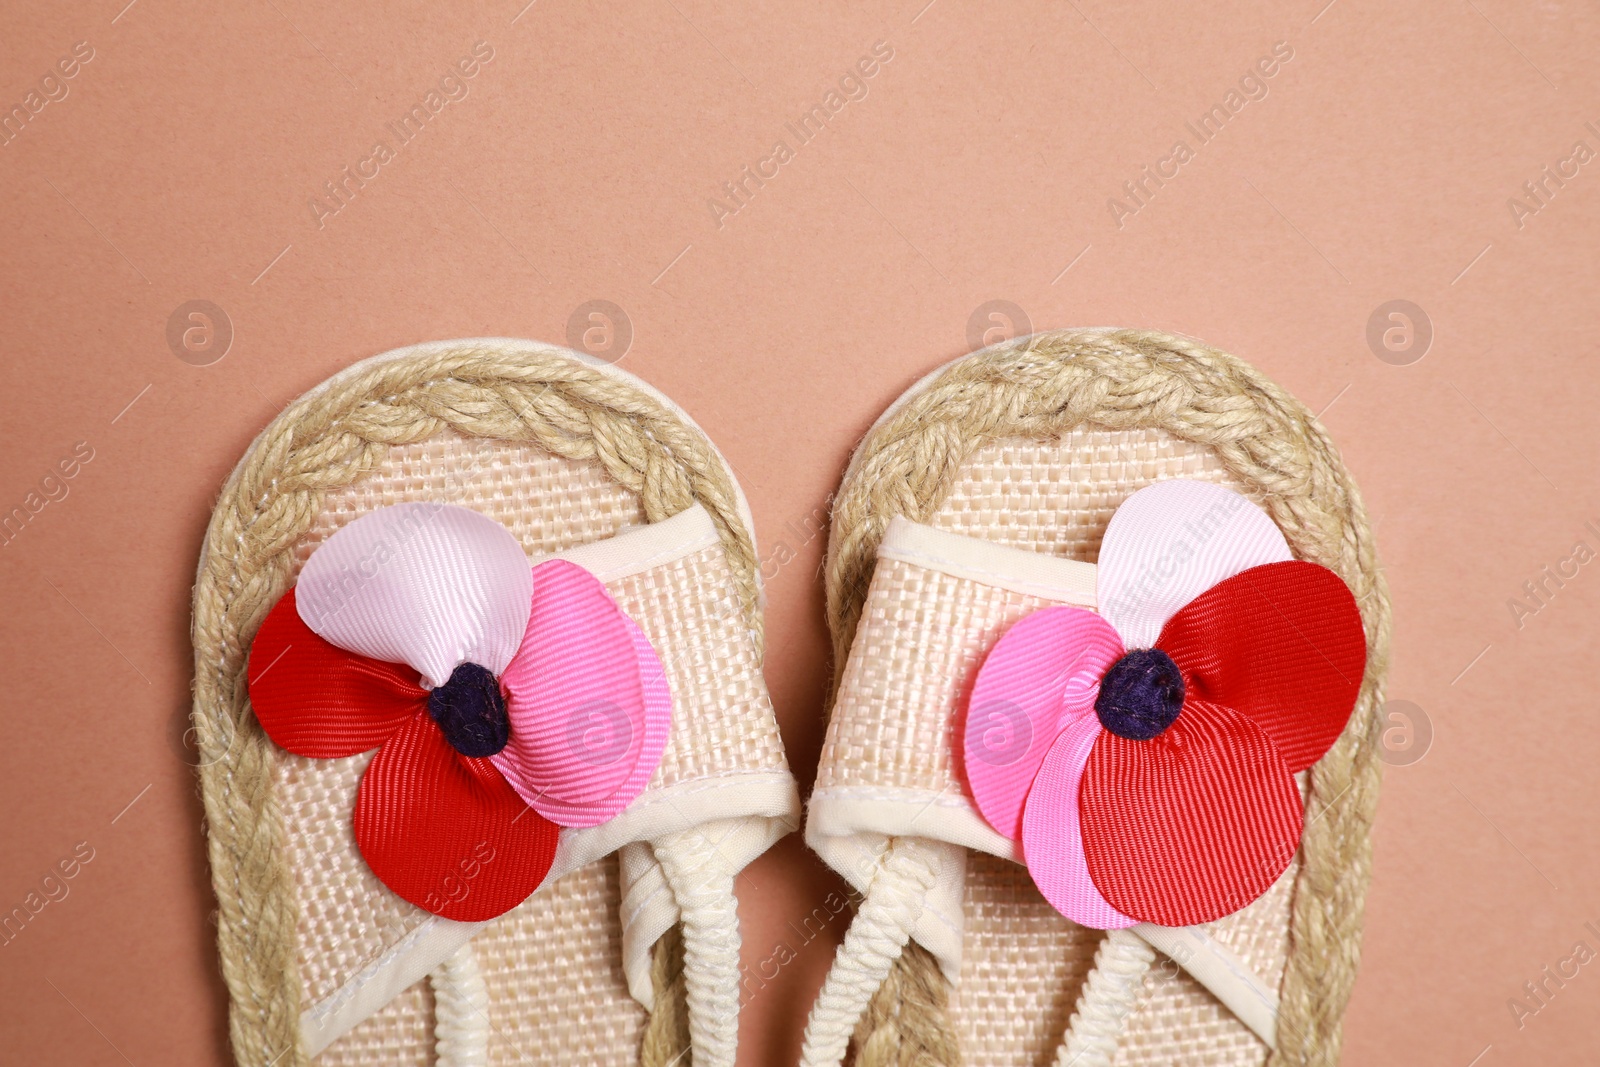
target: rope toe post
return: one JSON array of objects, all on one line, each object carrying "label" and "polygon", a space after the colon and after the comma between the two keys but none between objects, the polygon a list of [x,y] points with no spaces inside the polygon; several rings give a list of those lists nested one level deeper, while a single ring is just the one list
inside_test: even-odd
[{"label": "rope toe post", "polygon": [[914,839],[894,838],[881,867],[873,879],[842,944],[808,1019],[802,1050],[801,1067],[836,1067],[843,1061],[851,1036],[903,952],[924,906],[925,897],[938,875],[939,863],[937,855]]},{"label": "rope toe post", "polygon": [[888,978],[869,1004],[855,1035],[855,1067],[959,1067],[962,1063],[958,1041],[948,1017],[950,986],[935,955],[912,940],[891,967]]},{"label": "rope toe post", "polygon": [[1057,1057],[1057,1067],[1110,1067],[1128,1020],[1138,1004],[1144,989],[1144,979],[1154,960],[1154,951],[1144,939],[1127,930],[1111,930],[1102,940]]},{"label": "rope toe post", "polygon": [[683,976],[688,1012],[691,1061],[698,1067],[733,1067],[736,1053],[739,1006],[739,955],[741,942],[733,886],[735,872],[703,830],[693,829],[674,834],[655,843],[654,852],[680,909],[683,949]]},{"label": "rope toe post", "polygon": [[490,1028],[488,990],[471,942],[467,941],[429,976],[435,999],[436,1064],[440,1067],[487,1067]]}]

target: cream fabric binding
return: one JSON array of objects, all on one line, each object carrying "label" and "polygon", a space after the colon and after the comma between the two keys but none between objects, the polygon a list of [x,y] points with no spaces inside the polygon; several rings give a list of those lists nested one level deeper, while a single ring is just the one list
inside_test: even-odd
[{"label": "cream fabric binding", "polygon": [[[960,979],[963,924],[962,891],[966,848],[1016,861],[1016,843],[992,830],[962,792],[850,787],[834,790],[819,787],[810,800],[806,837],[808,844],[864,897],[808,1021],[801,1060],[803,1067],[835,1067],[842,1062],[850,1039],[867,1006],[910,938],[932,951],[952,984]],[[1110,931],[1103,940],[1057,1058],[1060,1066],[1108,1067],[1158,949],[1225,1003],[1269,1048],[1273,1046],[1277,999],[1274,991],[1237,956],[1199,927],[1175,930],[1142,923],[1126,931]],[[1052,603],[1094,608],[1095,566],[950,533],[898,517],[891,519],[877,557]]]}]

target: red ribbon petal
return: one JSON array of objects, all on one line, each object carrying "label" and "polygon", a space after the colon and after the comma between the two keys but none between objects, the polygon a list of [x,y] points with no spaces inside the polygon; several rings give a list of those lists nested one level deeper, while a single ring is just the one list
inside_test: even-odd
[{"label": "red ribbon petal", "polygon": [[1297,772],[1313,765],[1339,737],[1352,712],[1364,670],[1366,647],[1360,616],[1347,585],[1328,568],[1302,561],[1286,561],[1248,569],[1210,588],[1169,619],[1156,644],[1182,669],[1190,698],[1225,705],[1252,719],[1272,740],[1290,771]]},{"label": "red ribbon petal", "polygon": [[280,599],[264,621],[251,645],[247,674],[249,698],[256,717],[272,741],[294,754],[314,758],[342,758],[379,747],[425,705],[427,694],[418,683],[416,671],[406,666],[376,661],[339,649],[312,631],[299,617],[293,588]]},{"label": "red ribbon petal", "polygon": [[419,712],[382,746],[362,778],[353,815],[355,839],[369,866],[388,887],[403,898],[435,914],[460,922],[492,919],[519,905],[539,887],[549,870],[557,847],[558,827],[527,806],[488,759],[462,757],[450,747],[426,710]]},{"label": "red ribbon petal", "polygon": [[1245,907],[1268,889],[1287,866],[1297,848],[1302,828],[1302,803],[1293,778],[1268,736],[1254,722],[1228,707],[1189,698],[1173,725],[1155,739],[1135,742],[1104,731],[1090,752],[1079,795],[1085,857],[1095,886],[1114,908],[1141,921],[1176,927],[1211,921]]}]

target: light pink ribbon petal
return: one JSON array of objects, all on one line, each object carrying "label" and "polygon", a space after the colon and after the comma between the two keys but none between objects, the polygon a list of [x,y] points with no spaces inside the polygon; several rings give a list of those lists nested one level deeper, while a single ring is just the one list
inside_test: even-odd
[{"label": "light pink ribbon petal", "polygon": [[384,507],[361,516],[330,536],[306,561],[296,587],[296,610],[310,629],[338,648],[377,660],[408,664],[419,672],[426,687],[443,685],[458,665],[471,661],[498,675],[507,667],[523,638],[529,617],[531,581],[526,554],[510,531],[496,521],[466,508],[429,502],[413,502]]},{"label": "light pink ribbon petal", "polygon": [[1293,558],[1282,532],[1262,509],[1237,492],[1215,484],[1188,480],[1171,480],[1150,485],[1129,496],[1115,511],[1104,534],[1097,571],[1097,609],[1116,629],[1128,649],[1153,647],[1165,623],[1180,609],[1213,585],[1252,567]]},{"label": "light pink ribbon petal", "polygon": [[1028,795],[1023,822],[1023,850],[1028,869],[1043,896],[1055,909],[1074,922],[1093,929],[1119,929],[1134,925],[1138,921],[1119,912],[1105,899],[1091,879],[1084,852],[1079,807],[1080,784],[1088,757],[1102,730],[1098,717],[1090,714],[1073,722],[1055,739]]},{"label": "light pink ribbon petal", "polygon": [[968,703],[962,737],[964,769],[974,801],[989,824],[1012,840],[1021,840],[1024,804],[1028,791],[1062,727],[1085,716],[1094,720],[1093,704],[1103,672],[1124,653],[1122,643],[1110,625],[1096,613],[1076,607],[1057,606],[1036,611],[1011,626],[988,653],[976,677]]},{"label": "light pink ribbon petal", "polygon": [[525,639],[501,678],[512,734],[506,749],[492,758],[511,785],[538,812],[584,806],[608,799],[633,778],[642,757],[652,711],[657,718],[662,710],[647,699],[640,651],[630,622],[597,579],[575,563],[553,559],[534,568],[532,606]]},{"label": "light pink ribbon petal", "polygon": [[[597,825],[610,819],[623,810],[645,789],[659,765],[670,733],[672,717],[672,696],[661,661],[645,635],[633,620],[623,615],[632,636],[643,686],[645,709],[643,742],[637,762],[630,776],[610,795],[590,803],[575,803],[560,800],[548,794],[530,799],[529,804],[540,814],[561,826],[584,827]],[[610,728],[604,716],[594,722],[597,738]]]}]

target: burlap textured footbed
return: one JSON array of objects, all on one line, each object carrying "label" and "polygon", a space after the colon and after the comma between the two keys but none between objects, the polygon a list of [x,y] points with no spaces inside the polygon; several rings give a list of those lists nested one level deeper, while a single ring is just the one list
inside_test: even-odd
[{"label": "burlap textured footbed", "polygon": [[[1193,341],[1146,331],[1080,330],[1048,333],[973,354],[929,375],[882,417],[859,447],[836,500],[827,568],[828,609],[839,673],[813,807],[831,792],[908,790],[944,802],[961,793],[945,733],[965,669],[997,633],[1031,607],[1025,589],[1000,589],[877,555],[885,530],[894,516],[1001,545],[1094,562],[1106,524],[1118,503],[1148,483],[1178,477],[1228,484],[1262,505],[1283,530],[1297,556],[1330,566],[1352,588],[1362,613],[1370,655],[1358,705],[1342,738],[1308,776],[1306,829],[1298,861],[1265,897],[1212,928],[1212,935],[1279,989],[1275,1064],[1326,1064],[1338,1058],[1339,1023],[1354,975],[1379,773],[1376,715],[1388,649],[1388,605],[1359,498],[1325,433],[1306,409],[1239,360]],[[968,1067],[1047,1063],[1056,1055],[1102,936],[1064,920],[1040,897],[1022,866],[981,852],[967,853],[960,891],[959,975],[952,984],[933,954],[913,941],[893,965],[855,1033],[858,1065],[967,1063]],[[1151,972],[1110,1063],[1135,1067],[1159,1064],[1255,1065],[1269,1060],[1269,1048],[1184,972],[1168,963]],[[887,622],[938,618],[939,648],[895,648],[914,628]],[[883,707],[907,709],[887,722]]]},{"label": "burlap textured footbed", "polygon": [[[793,790],[760,672],[761,617],[748,509],[726,464],[687,416],[641,382],[564,350],[506,339],[418,346],[359,364],[294,403],[259,437],[229,479],[207,535],[195,591],[196,721],[202,741],[202,776],[234,1053],[240,1065],[301,1064],[325,1043],[316,1063],[357,1065],[434,1063],[437,1022],[429,981],[414,981],[350,1029],[348,1007],[372,969],[414,945],[431,918],[383,888],[355,850],[348,814],[369,753],[343,760],[302,760],[269,743],[250,714],[243,682],[249,639],[314,548],[342,525],[378,507],[418,499],[468,506],[505,524],[533,558],[587,544],[700,507],[710,519],[705,546],[617,576],[606,588],[659,648],[674,695],[674,725],[667,751],[644,796],[697,812],[693,793],[734,787],[764,796],[746,827],[733,819],[713,832],[734,863],[761,851],[793,813]],[[477,932],[472,944],[488,1001],[490,1063],[667,1064],[685,1052],[691,1037],[679,931],[638,919],[672,898],[648,842],[640,841],[551,880],[527,902]],[[326,1044],[308,1021],[342,1014],[336,1037]]]}]

